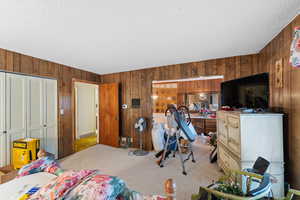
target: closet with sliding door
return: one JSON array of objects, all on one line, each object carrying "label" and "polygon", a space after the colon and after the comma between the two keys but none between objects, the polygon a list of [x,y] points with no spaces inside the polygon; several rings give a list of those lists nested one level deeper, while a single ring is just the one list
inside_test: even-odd
[{"label": "closet with sliding door", "polygon": [[51,153],[57,158],[58,154],[57,108],[57,80],[38,77],[35,77],[12,73],[0,72],[0,166],[10,165],[11,161],[11,152],[12,142],[17,139],[28,137],[39,138],[40,142],[42,148]]}]

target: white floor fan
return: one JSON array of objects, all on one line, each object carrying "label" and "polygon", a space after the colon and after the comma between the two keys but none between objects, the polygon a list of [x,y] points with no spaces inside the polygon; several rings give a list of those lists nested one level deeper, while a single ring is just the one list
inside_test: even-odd
[{"label": "white floor fan", "polygon": [[135,129],[136,129],[139,135],[139,143],[140,149],[133,151],[133,154],[137,156],[144,156],[148,154],[150,152],[148,152],[144,150],[143,149],[143,144],[142,137],[143,133],[147,126],[146,119],[142,117],[139,117],[136,121],[136,123],[134,125]]}]

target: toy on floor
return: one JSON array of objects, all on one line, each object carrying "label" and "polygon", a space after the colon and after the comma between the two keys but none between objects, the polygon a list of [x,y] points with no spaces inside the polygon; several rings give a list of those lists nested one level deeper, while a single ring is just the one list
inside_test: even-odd
[{"label": "toy on floor", "polygon": [[166,197],[166,200],[175,200],[176,194],[176,185],[174,181],[172,180],[174,179],[167,179],[165,182],[164,187],[165,185],[164,189]]},{"label": "toy on floor", "polygon": [[[160,167],[164,167],[164,162],[173,151],[173,157],[175,157],[177,151],[179,155],[184,175],[187,175],[185,168],[185,162],[192,158],[192,162],[195,162],[194,155],[192,147],[192,142],[195,141],[197,134],[191,123],[191,120],[188,108],[185,106],[179,106],[177,110],[174,105],[169,105],[165,113],[166,118],[167,116],[168,126],[169,130],[166,135],[166,141],[163,149],[155,155],[158,159],[160,156],[158,163]],[[183,159],[182,150],[187,154],[187,159]],[[180,145],[183,144],[183,146]]]}]

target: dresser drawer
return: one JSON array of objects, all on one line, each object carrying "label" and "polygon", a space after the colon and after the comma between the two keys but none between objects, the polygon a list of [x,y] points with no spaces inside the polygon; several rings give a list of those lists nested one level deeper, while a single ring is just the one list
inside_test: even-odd
[{"label": "dresser drawer", "polygon": [[221,167],[224,171],[230,168],[230,156],[229,154],[221,144],[218,144],[218,161],[219,167]]},{"label": "dresser drawer", "polygon": [[230,114],[227,118],[228,123],[228,127],[229,126],[233,128],[239,128],[240,126],[240,122],[239,118],[231,116]]},{"label": "dresser drawer", "polygon": [[217,123],[217,128],[218,136],[218,140],[224,144],[227,144],[228,138],[228,133],[227,128],[226,121],[220,120],[218,118]]},{"label": "dresser drawer", "polygon": [[237,158],[236,158],[233,156],[229,154],[230,155],[229,164],[230,169],[237,170],[241,170],[240,164],[240,160]]},{"label": "dresser drawer", "polygon": [[214,119],[206,119],[205,122],[205,132],[207,133],[212,132],[216,132],[216,120]]},{"label": "dresser drawer", "polygon": [[218,161],[219,167],[221,167],[224,171],[228,169],[237,170],[241,170],[240,161],[241,160],[225,148],[222,144],[218,143]]},{"label": "dresser drawer", "polygon": [[204,132],[204,126],[205,128],[204,121],[203,119],[199,119],[195,118],[193,119],[192,120],[192,124],[194,127],[197,133],[200,134]]},{"label": "dresser drawer", "polygon": [[240,125],[239,118],[235,118],[235,117],[228,116],[227,121],[228,119],[228,148],[234,152],[235,153],[239,155],[240,153]]},{"label": "dresser drawer", "polygon": [[217,112],[217,119],[220,120],[226,121],[226,114],[222,112]]}]

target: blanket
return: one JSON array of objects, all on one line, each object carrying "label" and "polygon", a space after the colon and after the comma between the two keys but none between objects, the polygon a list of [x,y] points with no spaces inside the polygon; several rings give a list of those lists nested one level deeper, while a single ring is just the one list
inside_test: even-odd
[{"label": "blanket", "polygon": [[45,157],[46,158],[39,159],[24,167],[19,171],[19,177],[43,171],[54,174],[58,176],[49,183],[42,187],[35,193],[28,198],[31,200],[117,200],[165,200],[165,198],[160,196],[145,196],[137,192],[130,189],[126,186],[125,182],[117,177],[104,174],[98,170],[65,170],[61,169],[55,160]]},{"label": "blanket", "polygon": [[44,186],[29,198],[32,200],[52,200],[56,199],[73,200],[78,199],[85,200],[89,199],[100,200],[112,200],[116,199],[119,194],[123,191],[125,187],[125,183],[121,180],[116,177],[105,175],[99,171],[95,170],[81,170],[77,171],[69,170],[71,171],[66,171],[48,184]]},{"label": "blanket", "polygon": [[54,158],[50,157],[43,157],[41,158],[36,160],[24,166],[18,171],[18,176],[16,177],[20,177],[36,173],[43,172],[47,172],[55,175],[58,176],[65,171],[59,167],[59,165]]}]

